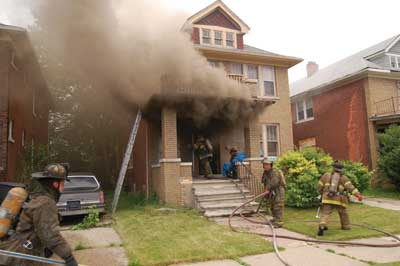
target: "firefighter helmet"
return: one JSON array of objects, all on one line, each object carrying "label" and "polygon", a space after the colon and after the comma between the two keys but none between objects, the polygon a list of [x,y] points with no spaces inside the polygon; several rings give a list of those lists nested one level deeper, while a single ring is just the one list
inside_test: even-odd
[{"label": "firefighter helmet", "polygon": [[38,179],[50,178],[55,179],[68,180],[68,165],[64,164],[50,164],[45,167],[45,168],[43,172],[39,172],[31,174],[33,178]]},{"label": "firefighter helmet", "polygon": [[336,160],[333,164],[332,166],[333,166],[334,171],[336,171],[340,173],[343,173],[344,169],[343,163],[342,165],[339,161]]},{"label": "firefighter helmet", "polygon": [[268,158],[266,158],[262,160],[262,164],[271,164],[272,166],[273,162],[273,161]]}]

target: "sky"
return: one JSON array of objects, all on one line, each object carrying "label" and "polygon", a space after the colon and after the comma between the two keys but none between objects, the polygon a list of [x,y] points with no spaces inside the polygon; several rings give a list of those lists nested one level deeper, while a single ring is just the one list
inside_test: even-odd
[{"label": "sky", "polygon": [[[400,0],[280,0],[224,0],[231,10],[250,26],[251,30],[245,37],[245,43],[271,52],[299,57],[305,60],[289,70],[289,79],[290,83],[306,76],[306,63],[313,60],[319,64],[320,69],[357,52],[400,33]],[[165,7],[166,12],[172,13],[176,12],[187,13],[188,17],[210,4],[214,0],[156,0],[161,2]],[[10,2],[14,0],[0,0],[0,23],[9,24],[9,12],[19,12],[17,21],[12,23],[23,26],[32,18],[28,10],[21,8],[16,9]]]}]

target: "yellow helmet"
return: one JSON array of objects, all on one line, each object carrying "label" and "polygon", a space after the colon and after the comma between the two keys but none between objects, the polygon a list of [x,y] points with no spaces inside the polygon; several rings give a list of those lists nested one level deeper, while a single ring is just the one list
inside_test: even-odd
[{"label": "yellow helmet", "polygon": [[39,172],[35,173],[32,174],[32,178],[39,179],[50,178],[55,179],[68,180],[68,165],[66,164],[50,164],[45,167],[45,168],[43,172]]}]

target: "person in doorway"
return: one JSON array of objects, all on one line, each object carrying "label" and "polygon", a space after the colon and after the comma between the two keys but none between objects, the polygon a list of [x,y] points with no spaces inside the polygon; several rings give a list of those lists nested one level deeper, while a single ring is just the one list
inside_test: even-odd
[{"label": "person in doorway", "polygon": [[320,179],[318,183],[318,190],[321,195],[322,203],[322,212],[319,225],[317,236],[321,236],[325,233],[323,232],[328,229],[327,225],[328,221],[333,209],[337,210],[339,214],[341,225],[342,230],[350,230],[350,222],[347,210],[348,199],[349,193],[357,197],[359,201],[362,201],[362,196],[358,190],[344,174],[343,176],[344,169],[343,165],[336,160],[333,165],[333,172],[324,174]]},{"label": "person in doorway", "polygon": [[273,163],[274,162],[267,158],[262,161],[264,172],[262,178],[262,182],[264,185],[265,193],[265,197],[268,202],[269,200],[269,207],[272,214],[272,218],[271,222],[273,226],[277,228],[282,227],[283,223],[284,203],[285,198],[286,182],[283,173],[278,169],[273,168]]},{"label": "person in doorway", "polygon": [[212,174],[212,168],[211,170],[210,160],[212,159],[213,155],[213,148],[211,143],[208,139],[203,137],[204,136],[199,136],[197,139],[195,145],[194,143],[194,148],[197,155],[199,159],[199,170],[200,174],[203,174],[205,178],[209,178]]},{"label": "person in doorway", "polygon": [[[15,252],[44,257],[49,257],[54,253],[63,259],[66,266],[77,266],[78,264],[73,255],[70,247],[60,233],[58,216],[58,212],[56,204],[64,187],[64,183],[67,178],[67,169],[63,166],[59,164],[51,164],[46,167],[44,172],[36,173],[32,175],[32,182],[28,190],[30,200],[22,212],[15,233],[7,240],[0,244],[0,249],[3,249]],[[3,256],[0,256],[0,265],[5,266],[38,266],[43,264],[36,262]]]}]

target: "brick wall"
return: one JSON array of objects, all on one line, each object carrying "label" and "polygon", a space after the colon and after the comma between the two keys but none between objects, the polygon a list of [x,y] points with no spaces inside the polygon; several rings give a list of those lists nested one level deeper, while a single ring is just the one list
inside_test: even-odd
[{"label": "brick wall", "polygon": [[296,109],[294,104],[292,104],[293,131],[295,145],[298,145],[300,140],[308,138],[315,137],[317,146],[322,148],[336,159],[342,159],[358,161],[370,166],[369,158],[367,121],[364,92],[364,82],[361,80],[326,92],[313,97],[313,102],[314,120],[301,123],[296,123]]},{"label": "brick wall", "polygon": [[199,28],[193,27],[191,38],[193,43],[196,44],[200,44],[200,39]]},{"label": "brick wall", "polygon": [[7,143],[8,129],[8,102],[9,84],[8,78],[10,54],[11,48],[8,43],[0,41],[0,180],[5,180],[7,175],[7,160],[8,154],[7,149],[8,141]]},{"label": "brick wall", "polygon": [[177,120],[176,113],[175,109],[163,108],[161,116],[162,116],[162,122],[161,120],[162,125],[161,129],[162,135],[162,144],[163,158],[177,158]]},{"label": "brick wall", "polygon": [[244,43],[243,36],[245,35],[241,34],[237,34],[237,48],[239,49],[243,49],[244,47]]},{"label": "brick wall", "polygon": [[200,20],[201,21],[196,22],[196,24],[203,25],[207,25],[218,26],[232,29],[236,30],[240,30],[240,26],[236,23],[229,19],[228,18],[221,9],[218,8],[213,12],[209,15]]}]

